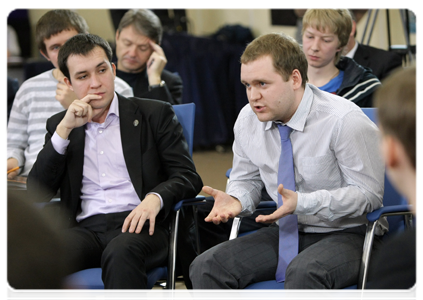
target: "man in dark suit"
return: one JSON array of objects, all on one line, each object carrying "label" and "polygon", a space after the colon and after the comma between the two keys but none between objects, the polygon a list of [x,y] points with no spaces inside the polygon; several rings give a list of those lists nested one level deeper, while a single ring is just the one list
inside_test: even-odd
[{"label": "man in dark suit", "polygon": [[28,178],[28,192],[39,201],[48,201],[60,188],[60,195],[69,228],[63,233],[67,244],[67,256],[73,268],[72,272],[82,269],[101,266],[103,280],[106,288],[146,288],[148,270],[166,262],[168,249],[168,231],[169,213],[173,204],[182,199],[196,196],[202,186],[202,180],[196,172],[183,135],[183,130],[169,104],[161,101],[122,97],[114,92],[115,65],[111,63],[112,51],[107,42],[95,35],[79,34],[68,40],[59,52],[59,66],[65,77],[65,82],[75,93],[78,98],[69,106],[68,110],[55,115],[48,120],[45,144]]},{"label": "man in dark suit", "polygon": [[357,24],[356,17],[353,11],[351,13],[353,19],[352,30],[347,44],[344,50],[345,56],[352,58],[359,64],[363,66],[371,69],[373,74],[380,80],[382,80],[386,77],[395,69],[402,66],[402,59],[399,54],[370,46],[361,44],[355,39],[356,35],[356,28]]},{"label": "man in dark suit", "polygon": [[135,97],[139,97],[162,100],[174,104],[178,104],[182,103],[182,80],[180,76],[164,69],[167,61],[164,51],[160,46],[163,30],[160,20],[151,10],[143,9],[130,9],[125,13],[120,22],[116,32],[117,76],[126,81],[133,89]]}]

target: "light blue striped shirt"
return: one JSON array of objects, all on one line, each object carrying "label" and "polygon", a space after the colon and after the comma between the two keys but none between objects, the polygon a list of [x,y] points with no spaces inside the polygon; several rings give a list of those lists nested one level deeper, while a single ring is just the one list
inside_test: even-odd
[{"label": "light blue striped shirt", "polygon": [[[343,98],[320,90],[311,84],[307,84],[302,100],[296,112],[287,125],[294,129],[290,136],[293,149],[296,188],[298,195],[298,203],[294,214],[298,215],[299,230],[305,232],[328,232],[361,225],[366,223],[366,214],[382,206],[382,199],[384,187],[384,163],[379,150],[379,133],[377,127],[361,110],[357,105]],[[251,214],[260,200],[261,190],[264,186],[270,196],[277,204],[277,172],[281,149],[279,132],[274,122],[260,122],[248,103],[241,111],[234,127],[235,140],[233,146],[234,157],[232,170],[226,192],[241,201],[242,205],[241,217]]]}]

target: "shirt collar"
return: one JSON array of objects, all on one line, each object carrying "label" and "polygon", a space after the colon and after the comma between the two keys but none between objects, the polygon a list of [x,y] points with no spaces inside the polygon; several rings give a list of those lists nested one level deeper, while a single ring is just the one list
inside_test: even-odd
[{"label": "shirt collar", "polygon": [[353,58],[358,47],[358,43],[359,42],[355,41],[355,45],[354,46],[345,56],[351,58]]},{"label": "shirt collar", "polygon": [[[313,93],[310,84],[306,84],[305,90],[301,101],[296,111],[292,117],[285,125],[286,125],[297,131],[303,131],[305,126],[307,117],[310,111],[313,98]],[[276,122],[272,121],[268,121],[265,127],[265,131],[271,129]]]}]

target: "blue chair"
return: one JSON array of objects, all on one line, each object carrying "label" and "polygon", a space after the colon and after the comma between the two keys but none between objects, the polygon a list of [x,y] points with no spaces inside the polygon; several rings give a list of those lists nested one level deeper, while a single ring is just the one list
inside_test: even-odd
[{"label": "blue chair", "polygon": [[[389,178],[385,175],[385,181],[383,201],[383,207],[367,214],[368,223],[363,248],[363,253],[359,276],[357,285],[347,287],[344,289],[365,289],[368,271],[375,230],[379,222],[382,218],[389,217],[387,218],[389,225],[390,233],[384,234],[386,236],[404,228],[408,228],[412,226],[412,214],[409,206],[406,201],[395,189],[390,182]],[[275,280],[252,283],[245,289],[284,289],[284,283],[279,283]],[[368,118],[377,124],[376,117],[377,112],[375,108],[362,108],[362,110]],[[235,226],[233,225],[230,239],[237,237],[237,230],[241,221],[240,219]],[[262,206],[271,204],[261,202],[257,208],[262,210]],[[229,177],[230,170],[227,171],[227,177]],[[276,210],[276,202],[274,205]]]},{"label": "blue chair", "polygon": [[[175,289],[175,284],[176,278],[175,272],[179,215],[181,207],[199,205],[205,201],[205,196],[198,196],[190,199],[185,199],[178,202],[173,208],[170,226],[168,264],[164,266],[155,268],[147,272],[147,288],[151,289],[157,281],[166,279],[166,289]],[[79,271],[69,275],[66,279],[66,285],[73,288],[80,289],[104,289],[104,285],[101,278],[102,274],[101,268],[92,268]],[[188,104],[172,105],[177,118],[183,128],[183,132],[189,148],[189,152],[192,157],[194,132],[195,110],[195,103],[186,103]],[[198,232],[197,235],[197,242],[198,240]]]}]

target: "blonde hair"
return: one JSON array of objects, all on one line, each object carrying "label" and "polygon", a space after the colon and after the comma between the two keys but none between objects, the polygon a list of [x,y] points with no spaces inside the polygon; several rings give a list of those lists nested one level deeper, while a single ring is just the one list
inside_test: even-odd
[{"label": "blonde hair", "polygon": [[[303,19],[302,36],[307,27],[311,27],[323,32],[328,31],[338,36],[339,41],[339,47],[342,48],[346,46],[348,42],[352,29],[352,17],[350,11],[347,9],[308,9],[304,15]],[[337,51],[335,59],[335,64],[339,62],[342,52],[343,51]]]},{"label": "blonde hair", "polygon": [[287,82],[295,69],[296,69],[300,72],[302,80],[302,86],[305,87],[307,80],[308,82],[307,71],[308,65],[306,57],[299,44],[291,37],[283,33],[273,33],[269,34],[266,34],[259,37],[252,41],[246,48],[240,59],[241,63],[244,64],[254,61],[263,56],[269,55],[272,59],[274,68],[282,77]]}]

